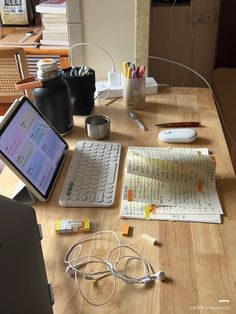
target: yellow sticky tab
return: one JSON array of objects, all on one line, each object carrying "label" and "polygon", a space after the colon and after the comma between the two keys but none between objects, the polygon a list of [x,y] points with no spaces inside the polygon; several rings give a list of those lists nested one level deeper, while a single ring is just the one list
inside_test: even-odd
[{"label": "yellow sticky tab", "polygon": [[133,201],[133,190],[132,189],[128,189],[128,201],[131,201],[129,202]]},{"label": "yellow sticky tab", "polygon": [[84,229],[90,229],[90,219],[89,218],[85,218],[84,221]]},{"label": "yellow sticky tab", "polygon": [[55,225],[55,230],[56,232],[60,232],[61,231],[61,227],[62,225],[61,220],[56,220]]},{"label": "yellow sticky tab", "polygon": [[198,180],[198,187],[197,185],[198,192],[203,192],[203,184],[202,180]]},{"label": "yellow sticky tab", "polygon": [[151,211],[149,206],[146,206],[145,209],[145,219],[149,220],[150,219],[150,215]]}]

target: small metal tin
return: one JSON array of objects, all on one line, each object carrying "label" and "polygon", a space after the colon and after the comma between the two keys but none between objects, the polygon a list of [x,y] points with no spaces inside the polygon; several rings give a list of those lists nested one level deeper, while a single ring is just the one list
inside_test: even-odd
[{"label": "small metal tin", "polygon": [[108,116],[102,115],[90,115],[92,116],[88,116],[85,121],[85,126],[86,132],[88,137],[94,139],[102,139],[108,136],[110,131],[110,119]]}]

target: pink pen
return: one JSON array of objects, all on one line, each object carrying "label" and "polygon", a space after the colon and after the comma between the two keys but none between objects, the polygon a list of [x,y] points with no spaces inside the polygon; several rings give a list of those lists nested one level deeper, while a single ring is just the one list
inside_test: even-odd
[{"label": "pink pen", "polygon": [[138,77],[140,77],[140,78],[144,76],[145,68],[145,66],[143,65],[139,68]]}]

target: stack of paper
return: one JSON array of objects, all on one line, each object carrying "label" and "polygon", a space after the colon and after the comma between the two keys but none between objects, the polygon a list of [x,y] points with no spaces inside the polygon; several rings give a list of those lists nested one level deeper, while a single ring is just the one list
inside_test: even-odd
[{"label": "stack of paper", "polygon": [[128,150],[126,164],[123,192],[120,214],[121,218],[128,218],[162,220],[220,223],[223,212],[219,200],[216,188],[215,175],[216,164],[214,156],[209,155],[207,149],[175,148],[160,148],[130,147]]},{"label": "stack of paper", "polygon": [[37,12],[41,13],[42,24],[43,26],[42,38],[40,41],[41,46],[39,47],[42,49],[48,49],[52,48],[54,49],[58,48],[59,49],[64,49],[62,48],[68,49],[69,47],[68,30],[66,12],[66,0],[49,0],[39,4],[35,7]]}]

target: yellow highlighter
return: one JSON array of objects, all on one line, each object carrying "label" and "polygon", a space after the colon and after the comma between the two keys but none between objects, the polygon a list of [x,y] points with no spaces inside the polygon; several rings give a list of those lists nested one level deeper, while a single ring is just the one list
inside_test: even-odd
[{"label": "yellow highlighter", "polygon": [[132,75],[132,71],[133,71],[131,67],[128,67],[126,78],[131,79]]},{"label": "yellow highlighter", "polygon": [[126,77],[127,77],[127,74],[130,63],[128,62],[123,62],[122,65],[122,71],[121,71],[123,76]]},{"label": "yellow highlighter", "polygon": [[121,72],[123,76],[126,76],[126,73],[128,65],[127,62],[123,62],[122,65],[122,67]]}]

